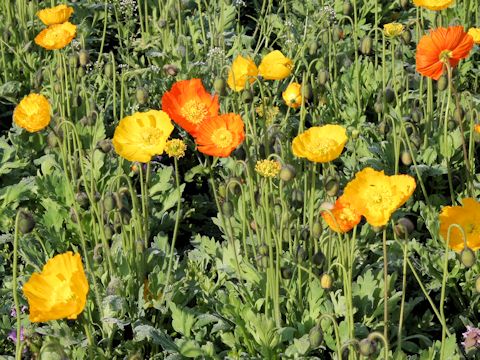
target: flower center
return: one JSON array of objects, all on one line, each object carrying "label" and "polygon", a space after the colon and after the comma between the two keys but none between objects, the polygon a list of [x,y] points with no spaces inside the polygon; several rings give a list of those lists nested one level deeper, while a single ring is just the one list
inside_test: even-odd
[{"label": "flower center", "polygon": [[340,220],[342,220],[344,222],[351,222],[356,220],[355,212],[351,209],[347,207],[345,207],[340,214]]},{"label": "flower center", "polygon": [[219,128],[215,130],[214,130],[211,136],[211,141],[217,146],[221,148],[225,148],[230,147],[233,141],[233,137],[230,131],[225,128]]},{"label": "flower center", "polygon": [[307,149],[307,150],[317,156],[324,156],[328,154],[331,150],[333,148],[337,146],[337,144],[334,140],[330,139],[326,139],[324,138],[322,139],[317,139],[306,145]]},{"label": "flower center", "polygon": [[207,108],[204,103],[200,102],[197,100],[188,100],[181,109],[180,114],[189,122],[195,124],[200,124],[205,118],[208,114]]},{"label": "flower center", "polygon": [[147,128],[143,130],[142,137],[143,142],[145,146],[153,146],[157,144],[160,140],[163,134],[163,133],[160,129],[154,128]]},{"label": "flower center", "polygon": [[476,228],[475,224],[469,223],[465,228],[466,233],[470,234],[475,233],[477,229]]},{"label": "flower center", "polygon": [[439,60],[444,63],[447,63],[452,56],[452,51],[447,49],[441,52],[439,56]]}]

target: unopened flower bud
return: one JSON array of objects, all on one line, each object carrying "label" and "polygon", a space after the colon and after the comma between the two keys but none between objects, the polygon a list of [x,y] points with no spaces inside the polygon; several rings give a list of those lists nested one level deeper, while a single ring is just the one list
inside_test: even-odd
[{"label": "unopened flower bud", "polygon": [[320,279],[320,281],[321,287],[326,290],[330,289],[332,286],[333,281],[332,276],[327,273],[323,273]]},{"label": "unopened flower bud", "polygon": [[18,228],[22,234],[26,234],[31,232],[35,226],[36,223],[31,213],[25,210],[20,210],[19,215],[18,224]]},{"label": "unopened flower bud", "polygon": [[460,259],[463,265],[468,268],[472,267],[475,264],[476,260],[476,256],[474,251],[468,247],[464,247],[460,254]]},{"label": "unopened flower bud", "polygon": [[309,337],[310,345],[313,349],[318,347],[322,344],[323,340],[323,332],[320,326],[318,324],[311,328],[309,332]]},{"label": "unopened flower bud", "polygon": [[366,339],[362,339],[359,343],[359,353],[363,356],[368,357],[374,354],[376,351],[377,345],[376,347],[376,342],[368,338],[364,338]]}]

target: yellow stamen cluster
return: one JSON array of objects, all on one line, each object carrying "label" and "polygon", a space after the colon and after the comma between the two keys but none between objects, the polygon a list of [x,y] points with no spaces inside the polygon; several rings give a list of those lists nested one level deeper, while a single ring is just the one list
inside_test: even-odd
[{"label": "yellow stamen cluster", "polygon": [[184,141],[180,139],[172,139],[168,141],[167,140],[165,147],[165,152],[169,155],[167,156],[178,158],[176,159],[183,157],[185,154],[186,149],[186,145]]},{"label": "yellow stamen cluster", "polygon": [[259,174],[264,177],[270,177],[272,178],[278,175],[282,167],[280,162],[275,160],[271,160],[265,159],[264,160],[260,160],[256,162],[255,169],[255,171]]}]

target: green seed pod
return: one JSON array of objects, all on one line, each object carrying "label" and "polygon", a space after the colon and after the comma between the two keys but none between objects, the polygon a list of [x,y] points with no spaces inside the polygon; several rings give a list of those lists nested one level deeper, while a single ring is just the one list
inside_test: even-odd
[{"label": "green seed pod", "polygon": [[394,231],[397,236],[401,239],[405,239],[406,235],[407,237],[414,231],[415,227],[413,223],[409,218],[403,217],[399,219],[394,227]]},{"label": "green seed pod", "polygon": [[410,166],[412,163],[412,157],[409,151],[403,150],[405,151],[402,151],[400,158],[403,165],[408,166]]},{"label": "green seed pod", "polygon": [[352,14],[353,10],[353,8],[351,2],[347,0],[343,4],[343,14],[346,16],[350,16]]},{"label": "green seed pod", "polygon": [[149,96],[147,89],[144,88],[144,87],[140,87],[136,89],[136,96],[137,102],[141,105],[143,105],[147,103]]},{"label": "green seed pod", "polygon": [[413,109],[411,115],[413,122],[418,123],[416,124],[420,123],[423,118],[423,113],[418,109]]},{"label": "green seed pod", "polygon": [[328,196],[335,196],[340,188],[338,180],[334,178],[330,178],[332,179],[328,179],[325,185],[325,190]]},{"label": "green seed pod", "polygon": [[106,78],[110,79],[112,76],[114,72],[114,68],[113,64],[109,63],[107,63],[104,68],[104,73]]},{"label": "green seed pod", "polygon": [[312,233],[313,237],[317,239],[320,238],[321,234],[322,234],[322,230],[323,230],[321,222],[317,221],[315,221],[312,227]]},{"label": "green seed pod", "polygon": [[71,207],[70,210],[70,218],[73,223],[77,224],[78,222],[78,218],[75,212],[73,207]]},{"label": "green seed pod", "polygon": [[229,217],[233,216],[234,210],[233,203],[232,205],[231,201],[225,201],[222,205],[222,212],[224,216]]},{"label": "green seed pod", "polygon": [[372,38],[368,36],[366,36],[361,40],[360,47],[360,52],[364,55],[368,55],[370,54],[372,50],[373,42]]},{"label": "green seed pod", "polygon": [[88,208],[89,202],[88,195],[84,192],[83,191],[76,193],[75,198],[75,199],[78,205],[84,209]]},{"label": "green seed pod", "polygon": [[312,40],[308,46],[308,53],[311,57],[312,56],[316,55],[319,45],[318,47],[318,42],[315,40]]},{"label": "green seed pod", "polygon": [[77,70],[77,76],[80,78],[84,77],[86,73],[85,68],[81,67],[80,66]]},{"label": "green seed pod", "polygon": [[327,273],[323,273],[320,279],[320,281],[321,287],[326,290],[330,289],[332,286],[333,281],[332,276]]},{"label": "green seed pod", "polygon": [[457,126],[457,122],[451,119],[447,122],[447,124],[448,130],[451,131],[455,130]]},{"label": "green seed pod", "polygon": [[117,192],[113,194],[116,204],[116,208],[120,210],[124,208],[128,208],[128,199],[126,194],[128,193],[128,188],[120,188]]},{"label": "green seed pod", "polygon": [[403,33],[401,34],[402,40],[404,43],[404,44],[408,45],[411,42],[412,38],[412,34],[410,30],[409,29],[405,29]]},{"label": "green seed pod", "polygon": [[315,325],[317,326],[312,327],[310,331],[309,332],[309,339],[311,348],[315,349],[319,347],[323,342],[324,337],[323,336],[323,332],[319,324]]},{"label": "green seed pod", "polygon": [[53,88],[55,93],[60,94],[62,90],[62,88],[60,82],[55,82]]},{"label": "green seed pod", "polygon": [[437,83],[437,87],[438,91],[443,91],[447,89],[448,85],[448,79],[446,75],[442,75],[438,80]]},{"label": "green seed pod", "polygon": [[263,244],[259,245],[258,251],[260,255],[264,256],[268,256],[269,254],[269,249],[266,243],[261,243]]},{"label": "green seed pod", "polygon": [[57,66],[55,73],[57,78],[59,79],[63,78],[64,74],[64,71],[63,66],[59,65],[60,66]]},{"label": "green seed pod", "polygon": [[107,139],[102,139],[104,140],[100,140],[97,144],[97,147],[95,147],[105,154],[110,152],[111,151],[113,147],[111,141]]},{"label": "green seed pod", "polygon": [[338,26],[334,26],[332,33],[332,38],[334,42],[336,42],[340,41],[343,37],[343,30]]},{"label": "green seed pod", "polygon": [[50,148],[53,148],[57,146],[58,144],[58,139],[54,132],[49,132],[49,134],[47,136],[47,143]]},{"label": "green seed pod", "polygon": [[392,103],[395,99],[395,94],[392,88],[388,86],[385,90],[384,93],[385,99],[387,103]]},{"label": "green seed pod", "polygon": [[355,129],[354,128],[351,132],[351,137],[352,139],[356,139],[358,138],[360,134],[359,130]]},{"label": "green seed pod", "polygon": [[84,67],[85,66],[89,63],[89,54],[87,50],[83,49],[78,52],[78,57],[80,65]]},{"label": "green seed pod", "polygon": [[105,197],[103,201],[103,204],[105,211],[109,212],[115,209],[116,205],[116,203],[114,195],[112,193],[109,193],[105,194]]},{"label": "green seed pod", "polygon": [[382,113],[384,109],[383,104],[382,102],[378,101],[376,102],[375,102],[374,106],[374,110],[377,114]]},{"label": "green seed pod", "polygon": [[323,69],[318,72],[318,83],[323,86],[328,82],[329,78],[329,72],[326,70]]},{"label": "green seed pod", "polygon": [[113,226],[109,224],[104,226],[104,233],[107,240],[111,240],[113,236],[114,232]]},{"label": "green seed pod", "polygon": [[218,190],[219,195],[221,198],[225,198],[226,196],[226,192],[227,190],[225,185],[224,184],[220,184],[222,185],[219,185]]},{"label": "green seed pod", "polygon": [[281,268],[281,273],[283,278],[286,279],[291,279],[293,274],[293,273],[290,267],[286,266],[285,266]]},{"label": "green seed pod", "polygon": [[76,55],[72,54],[69,57],[68,61],[70,69],[71,68],[76,68],[78,65],[78,57]]},{"label": "green seed pod", "polygon": [[298,245],[296,255],[297,262],[300,262],[298,263],[305,261],[307,258],[307,254],[304,248]]},{"label": "green seed pod", "polygon": [[324,31],[322,34],[322,42],[324,45],[328,45],[329,43],[329,35],[328,31]]},{"label": "green seed pod", "polygon": [[359,353],[363,356],[368,357],[372,355],[376,352],[376,343],[372,340],[365,338],[366,339],[362,339],[359,343]]},{"label": "green seed pod", "polygon": [[304,198],[304,194],[302,190],[298,189],[294,189],[292,192],[291,197],[292,195],[292,205],[296,208],[302,207],[303,205]]},{"label": "green seed pod", "polygon": [[467,247],[464,247],[460,254],[460,259],[463,265],[468,268],[472,267],[475,263],[476,261],[476,257],[475,252],[471,249]]},{"label": "green seed pod", "polygon": [[220,78],[215,79],[214,84],[214,86],[215,92],[222,96],[224,96],[226,93],[226,83],[225,79],[220,77]]},{"label": "green seed pod", "polygon": [[282,181],[287,182],[288,182],[295,178],[296,174],[296,171],[293,165],[288,164],[284,164],[281,169],[280,172],[279,176]]},{"label": "green seed pod", "polygon": [[311,85],[312,84],[307,83],[302,86],[302,94],[305,100],[310,101],[313,97],[313,89]]},{"label": "green seed pod", "polygon": [[322,266],[325,260],[325,255],[320,251],[313,255],[312,260],[313,264],[314,264],[320,267],[321,266]]},{"label": "green seed pod", "polygon": [[477,276],[475,283],[475,289],[477,293],[480,293],[480,276]]},{"label": "green seed pod", "polygon": [[457,108],[456,107],[454,114],[454,118],[457,123],[459,123],[464,119],[465,113],[462,107],[461,106]]},{"label": "green seed pod", "polygon": [[19,230],[22,234],[26,234],[31,232],[35,226],[36,223],[31,213],[25,210],[20,210],[19,215],[18,224],[18,228]]},{"label": "green seed pod", "polygon": [[378,124],[378,129],[380,134],[384,136],[388,133],[390,129],[389,126],[385,120],[384,120]]},{"label": "green seed pod", "polygon": [[253,99],[253,97],[252,93],[248,90],[244,90],[242,93],[242,100],[246,103],[251,103]]}]

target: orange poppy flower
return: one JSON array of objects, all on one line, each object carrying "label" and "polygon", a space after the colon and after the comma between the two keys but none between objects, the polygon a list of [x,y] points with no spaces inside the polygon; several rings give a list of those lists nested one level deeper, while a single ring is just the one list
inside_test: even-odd
[{"label": "orange poppy flower", "polygon": [[180,126],[191,135],[195,137],[199,126],[205,119],[218,115],[219,108],[218,95],[213,96],[206,91],[200,79],[192,79],[179,81],[172,86],[171,90],[165,93],[162,98],[162,110],[166,112],[174,122]]},{"label": "orange poppy flower", "polygon": [[473,46],[473,38],[465,32],[463,26],[452,26],[447,28],[441,27],[431,31],[428,35],[424,35],[420,40],[417,46],[416,59],[416,68],[418,72],[424,76],[429,77],[433,79],[438,80],[444,71],[444,66],[448,63],[453,68],[457,66],[460,60],[467,57]]},{"label": "orange poppy flower", "polygon": [[325,221],[328,225],[333,231],[338,232],[344,233],[349,231],[355,227],[361,220],[361,215],[356,212],[354,208],[351,207],[346,197],[343,195],[336,200],[334,207],[330,211],[330,213],[326,211],[322,211],[322,216]]},{"label": "orange poppy flower", "polygon": [[242,143],[245,137],[244,128],[244,124],[239,114],[229,113],[210,118],[204,121],[199,127],[195,140],[199,151],[205,154],[218,157],[228,157],[235,148]]}]

